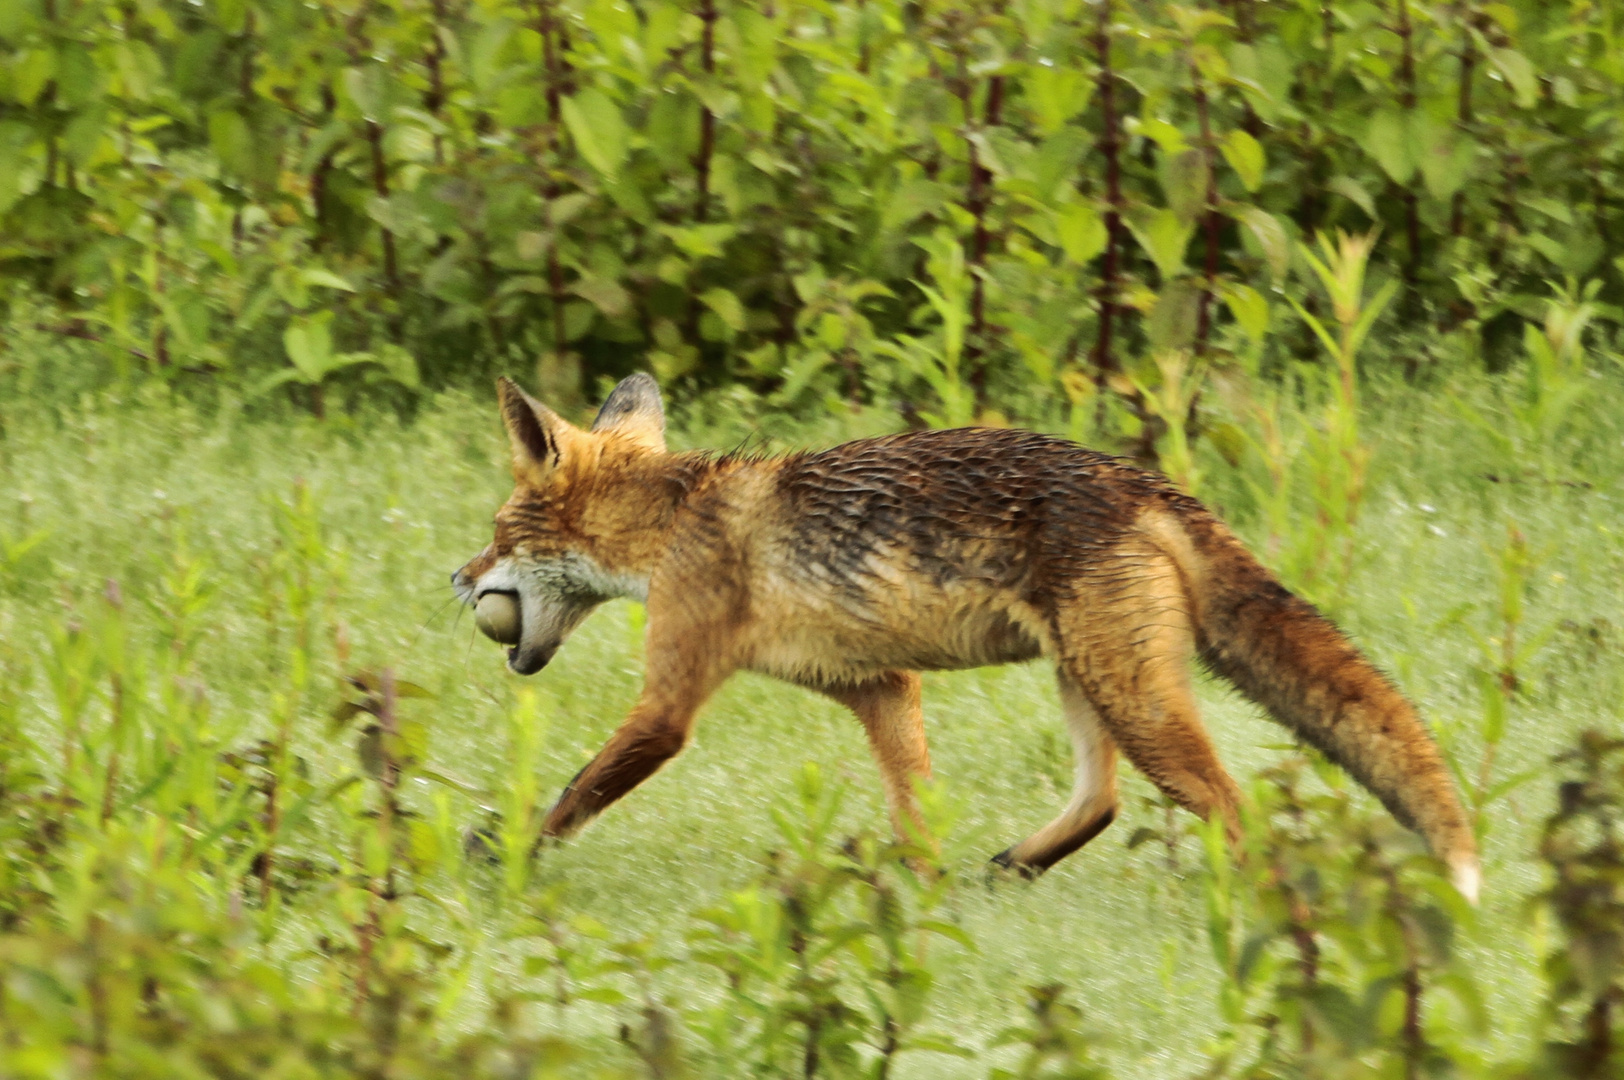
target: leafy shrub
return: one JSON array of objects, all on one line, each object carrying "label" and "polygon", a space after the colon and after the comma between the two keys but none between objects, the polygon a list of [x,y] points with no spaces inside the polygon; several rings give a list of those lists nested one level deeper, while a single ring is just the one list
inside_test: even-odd
[{"label": "leafy shrub", "polygon": [[[789,406],[874,400],[954,423],[996,408],[1050,421],[1068,401],[1147,453],[1169,421],[1158,354],[1187,349],[1200,363],[1282,367],[1312,346],[1279,317],[1297,240],[1339,227],[1389,236],[1371,272],[1401,285],[1390,353],[1412,378],[1458,358],[1504,367],[1548,280],[1595,278],[1605,305],[1623,301],[1614,248],[1621,221],[1618,46],[1606,7],[1587,3],[1152,4],[1137,2],[749,4],[728,0],[343,0],[314,6],[289,0],[12,0],[0,15],[0,272],[11,323],[93,343],[102,371],[177,379],[208,372],[259,392],[286,383],[317,413],[332,390],[396,394],[499,370],[533,371],[543,389],[566,403],[603,377],[650,365],[665,383],[746,381]],[[1540,390],[1552,403],[1529,421],[1534,438],[1559,421],[1561,389]]]}]

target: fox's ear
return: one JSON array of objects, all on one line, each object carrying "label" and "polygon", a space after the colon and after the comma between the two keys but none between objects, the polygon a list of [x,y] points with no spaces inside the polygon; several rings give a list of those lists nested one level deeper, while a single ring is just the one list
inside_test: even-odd
[{"label": "fox's ear", "polygon": [[497,382],[499,401],[503,420],[512,448],[514,470],[516,478],[539,480],[559,464],[573,428],[549,408],[528,395],[512,380],[502,376]]},{"label": "fox's ear", "polygon": [[603,404],[591,428],[593,432],[613,431],[629,438],[651,450],[661,451],[665,449],[665,419],[660,391],[653,377],[645,373],[637,373],[626,378],[619,383]]}]

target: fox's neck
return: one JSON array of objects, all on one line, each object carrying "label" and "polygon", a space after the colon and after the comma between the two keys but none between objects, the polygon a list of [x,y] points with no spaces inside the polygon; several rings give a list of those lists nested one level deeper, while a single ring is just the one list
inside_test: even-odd
[{"label": "fox's neck", "polygon": [[641,456],[609,474],[606,470],[590,507],[580,523],[583,533],[593,541],[593,555],[604,576],[605,587],[612,585],[612,594],[646,600],[649,578],[671,543],[678,513],[691,494],[723,465],[702,451]]}]

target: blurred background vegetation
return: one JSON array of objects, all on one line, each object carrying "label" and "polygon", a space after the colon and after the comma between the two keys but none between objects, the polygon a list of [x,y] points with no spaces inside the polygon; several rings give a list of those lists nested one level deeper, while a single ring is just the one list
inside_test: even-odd
[{"label": "blurred background vegetation", "polygon": [[952,422],[996,416],[1048,421],[1102,391],[1098,419],[1146,458],[1163,431],[1155,354],[1181,349],[1206,368],[1280,372],[1319,348],[1285,303],[1312,280],[1293,243],[1321,231],[1382,232],[1372,274],[1398,283],[1380,359],[1417,384],[1455,367],[1504,369],[1522,353],[1522,326],[1565,281],[1607,306],[1621,302],[1621,31],[1611,2],[1515,3],[983,0],[956,3],[687,0],[9,0],[0,10],[0,294],[9,326],[96,343],[97,362],[52,376],[83,384],[138,377],[264,393],[281,384],[318,414],[330,392],[380,394],[407,405],[422,388],[476,383],[514,372],[566,405],[595,395],[605,380],[648,367],[673,391],[748,390],[785,409],[869,404]]},{"label": "blurred background vegetation", "polygon": [[[1624,295],[1624,12],[1615,0],[1542,3],[763,0],[0,0],[0,1077],[1377,1077],[1610,1078],[1624,1074],[1624,392],[1618,332]],[[1485,849],[1486,900],[1472,911],[1376,804],[1217,683],[1197,687],[1217,742],[1250,797],[1242,858],[1127,772],[1119,825],[1031,887],[985,877],[982,859],[1053,814],[1071,769],[1048,673],[1035,665],[927,676],[926,706],[941,786],[928,793],[941,867],[919,876],[883,838],[884,808],[858,727],[834,705],[762,679],[736,678],[708,708],[697,745],[573,844],[529,857],[539,814],[625,713],[641,679],[642,608],[616,602],[586,624],[541,678],[522,683],[454,612],[444,578],[483,545],[507,479],[490,378],[508,372],[576,419],[630,370],[653,370],[670,399],[674,446],[790,448],[914,426],[1020,422],[1153,463],[1218,508],[1288,584],[1329,611],[1421,705],[1458,780]]]}]

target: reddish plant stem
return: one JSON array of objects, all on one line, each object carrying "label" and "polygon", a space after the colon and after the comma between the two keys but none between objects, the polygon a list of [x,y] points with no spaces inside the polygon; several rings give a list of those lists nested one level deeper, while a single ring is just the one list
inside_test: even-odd
[{"label": "reddish plant stem", "polygon": [[1596,998],[1584,1021],[1586,1040],[1581,1052],[1582,1068],[1581,1076],[1598,1080],[1606,1075],[1607,1062],[1612,1058],[1612,1027],[1610,1015],[1612,998],[1617,994],[1617,990],[1608,990]]},{"label": "reddish plant stem", "polygon": [[[387,200],[390,194],[386,161],[382,145],[383,129],[377,121],[368,118],[366,122],[366,130],[371,153],[372,180],[375,193],[380,199]],[[398,300],[400,293],[400,284],[394,235],[388,227],[379,225],[384,255],[385,276],[391,293]]]},{"label": "reddish plant stem", "polygon": [[[311,176],[310,195],[315,227],[310,243],[312,251],[320,251],[325,245],[328,238],[325,231],[326,219],[324,208],[328,178],[333,168],[335,149],[329,149],[318,162]],[[336,109],[336,96],[330,82],[321,85],[321,96],[324,112],[324,121],[330,121]]]},{"label": "reddish plant stem", "polygon": [[[555,132],[561,120],[560,60],[556,35],[556,21],[551,3],[542,0],[538,5],[538,32],[542,38],[544,66],[547,78],[545,91],[549,121]],[[556,134],[551,137],[556,141]]]},{"label": "reddish plant stem", "polygon": [[[551,0],[536,0],[536,30],[542,41],[549,123],[542,153],[548,160],[542,162],[541,171],[547,178],[542,191],[549,208],[562,192],[554,171],[560,149],[563,67],[558,38],[561,32]],[[559,255],[559,226],[549,221],[553,228],[547,247],[547,277],[551,312],[554,365],[561,370],[567,344],[567,332],[565,314],[566,297],[563,268]],[[493,336],[499,336],[499,329],[493,325]]]},{"label": "reddish plant stem", "polygon": [[1383,865],[1380,870],[1388,888],[1387,909],[1398,929],[1403,950],[1404,968],[1400,978],[1400,984],[1404,998],[1404,1012],[1401,1030],[1403,1045],[1405,1080],[1417,1080],[1426,1051],[1425,1033],[1422,1023],[1422,1005],[1423,987],[1417,935],[1397,874],[1392,867]]},{"label": "reddish plant stem", "polygon": [[866,0],[857,0],[857,6],[860,38],[859,53],[856,70],[860,74],[866,75],[870,72],[871,59],[870,54],[871,50],[868,36],[863,29],[863,23],[866,12]]},{"label": "reddish plant stem", "polygon": [[[433,20],[431,24],[431,43],[424,60],[429,72],[429,87],[424,96],[424,106],[427,112],[438,118],[446,99],[443,71],[443,64],[447,56],[441,32],[441,25],[445,19],[444,0],[432,0]],[[437,166],[443,166],[444,158],[441,134],[437,130],[432,137],[434,161]]]},{"label": "reddish plant stem", "polygon": [[[165,264],[163,239],[166,221],[162,215],[155,215],[153,219],[154,276],[152,290],[155,295],[162,295],[166,290],[166,279],[163,272]],[[167,343],[169,331],[167,320],[159,322],[153,336],[152,354],[159,368],[167,368],[170,364],[170,356]]]},{"label": "reddish plant stem", "polygon": [[[1201,148],[1206,173],[1204,227],[1204,283],[1198,306],[1195,351],[1198,358],[1206,356],[1211,330],[1211,314],[1218,272],[1220,219],[1216,173],[1216,151],[1210,120],[1209,102],[1203,78],[1193,57],[1193,41],[1188,43],[1187,53],[1199,125]],[[1192,414],[1196,403],[1192,398]]]},{"label": "reddish plant stem", "polygon": [[245,17],[242,39],[244,44],[242,60],[239,76],[239,92],[245,104],[252,100],[253,94],[252,84],[254,73],[254,40],[255,22],[254,13],[250,8]]},{"label": "reddish plant stem", "polygon": [[[1414,29],[1410,17],[1408,0],[1396,0],[1396,22],[1391,29],[1400,38],[1401,48],[1399,79],[1399,104],[1406,114],[1412,114],[1417,105],[1416,80],[1414,57]],[[1405,223],[1408,255],[1403,271],[1406,288],[1412,299],[1415,297],[1421,265],[1419,203],[1413,180],[1404,187],[1402,198],[1405,208]]]},{"label": "reddish plant stem", "polygon": [[[1459,62],[1457,125],[1462,133],[1468,132],[1473,123],[1472,87],[1477,55],[1469,30],[1463,30]],[[1464,189],[1459,189],[1452,196],[1450,227],[1451,235],[1457,237],[1463,235],[1465,228],[1465,204]]]},{"label": "reddish plant stem", "polygon": [[[709,107],[701,101],[700,144],[696,160],[697,186],[694,216],[696,223],[706,222],[710,190],[710,173],[715,141],[715,116]],[[699,16],[702,21],[701,64],[707,78],[715,72],[714,43],[714,26],[719,17],[713,0],[702,0]]]},{"label": "reddish plant stem", "polygon": [[1334,102],[1334,60],[1335,22],[1333,6],[1329,3],[1324,3],[1321,8],[1322,45],[1325,55],[1325,63],[1321,88],[1322,106],[1328,112]]},{"label": "reddish plant stem", "polygon": [[1102,392],[1097,395],[1098,407],[1103,412],[1108,377],[1117,370],[1112,341],[1117,306],[1119,257],[1124,242],[1121,209],[1123,204],[1119,156],[1121,143],[1116,110],[1115,75],[1111,63],[1111,23],[1113,8],[1111,0],[1101,0],[1093,39],[1099,66],[1098,85],[1101,112],[1102,132],[1098,145],[1106,164],[1106,223],[1107,239],[1099,293],[1099,330],[1092,356],[1096,382]]},{"label": "reddish plant stem", "polygon": [[976,137],[980,131],[1000,124],[1004,93],[1004,78],[996,75],[989,80],[984,118],[979,126],[975,122],[972,86],[961,54],[956,85],[962,105],[965,124],[969,175],[965,207],[974,220],[970,261],[972,285],[970,331],[965,352],[970,365],[969,379],[979,400],[984,397],[986,374],[982,361],[985,351],[986,328],[985,305],[985,267],[990,247],[991,234],[986,222],[993,177],[991,171],[981,162]]}]

